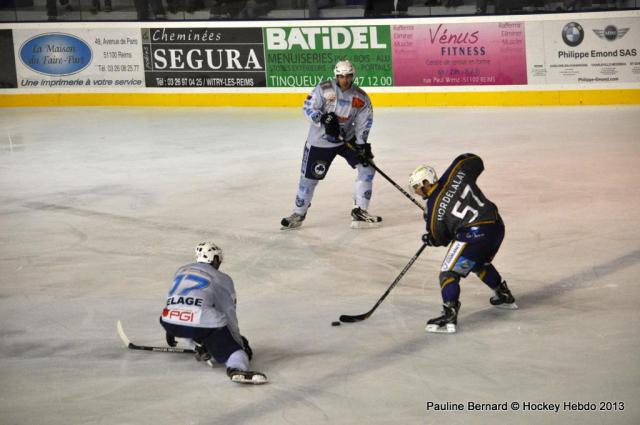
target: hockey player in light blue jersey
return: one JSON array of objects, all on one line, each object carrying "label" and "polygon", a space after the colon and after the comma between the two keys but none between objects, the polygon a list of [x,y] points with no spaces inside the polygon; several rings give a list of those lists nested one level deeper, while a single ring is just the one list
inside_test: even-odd
[{"label": "hockey player in light blue jersey", "polygon": [[311,122],[304,150],[300,177],[293,214],[281,220],[282,229],[292,229],[300,227],[310,206],[316,185],[325,177],[334,158],[338,155],[342,156],[357,173],[353,195],[354,205],[351,211],[351,228],[378,227],[383,218],[367,213],[372,193],[372,182],[376,170],[368,163],[373,157],[368,139],[373,120],[373,109],[368,95],[354,84],[355,68],[349,60],[343,60],[336,63],[334,70],[335,79],[319,83],[305,100],[303,109],[305,117]]},{"label": "hockey player in light blue jersey", "polygon": [[180,267],[175,273],[172,285],[168,293],[160,321],[166,332],[169,345],[176,346],[175,337],[192,339],[196,345],[196,360],[205,362],[214,367],[214,362],[226,364],[227,374],[232,381],[240,383],[263,384],[268,380],[264,374],[249,370],[249,362],[252,356],[252,352],[248,342],[240,333],[236,311],[236,294],[232,279],[226,274],[218,270],[223,258],[222,250],[212,242],[202,242],[196,248],[196,262]]}]

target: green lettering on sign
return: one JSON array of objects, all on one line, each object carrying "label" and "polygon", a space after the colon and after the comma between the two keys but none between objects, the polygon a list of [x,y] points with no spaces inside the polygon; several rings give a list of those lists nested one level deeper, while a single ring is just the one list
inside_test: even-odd
[{"label": "green lettering on sign", "polygon": [[333,77],[333,67],[338,60],[349,59],[356,68],[356,85],[365,87],[393,85],[393,69],[392,64],[390,26],[319,26],[317,27],[272,27],[263,29],[263,34],[268,87],[313,87],[322,81]]}]

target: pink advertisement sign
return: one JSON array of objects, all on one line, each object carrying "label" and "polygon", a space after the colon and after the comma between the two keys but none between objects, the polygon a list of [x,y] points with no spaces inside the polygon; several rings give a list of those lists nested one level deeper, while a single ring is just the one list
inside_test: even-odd
[{"label": "pink advertisement sign", "polygon": [[527,85],[527,77],[525,42],[525,22],[488,22],[484,23],[417,25],[396,25],[392,27],[394,86],[518,85]]}]

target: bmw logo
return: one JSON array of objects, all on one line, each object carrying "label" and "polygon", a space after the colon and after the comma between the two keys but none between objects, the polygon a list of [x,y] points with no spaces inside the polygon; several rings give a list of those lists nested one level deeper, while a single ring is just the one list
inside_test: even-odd
[{"label": "bmw logo", "polygon": [[570,22],[563,27],[562,34],[562,38],[565,43],[566,44],[571,47],[575,47],[579,45],[583,41],[584,37],[584,31],[581,25],[575,22]]}]

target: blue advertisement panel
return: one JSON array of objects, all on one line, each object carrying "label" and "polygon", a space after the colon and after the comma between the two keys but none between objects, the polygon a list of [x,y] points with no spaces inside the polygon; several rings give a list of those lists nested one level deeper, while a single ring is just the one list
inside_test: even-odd
[{"label": "blue advertisement panel", "polygon": [[143,86],[143,73],[140,55],[141,42],[139,36],[139,30],[102,28],[92,29],[61,28],[54,31],[38,29],[19,29],[13,30],[14,45],[16,50],[16,66],[18,77],[17,81],[18,87],[34,91],[85,91],[85,92],[129,89]]}]

